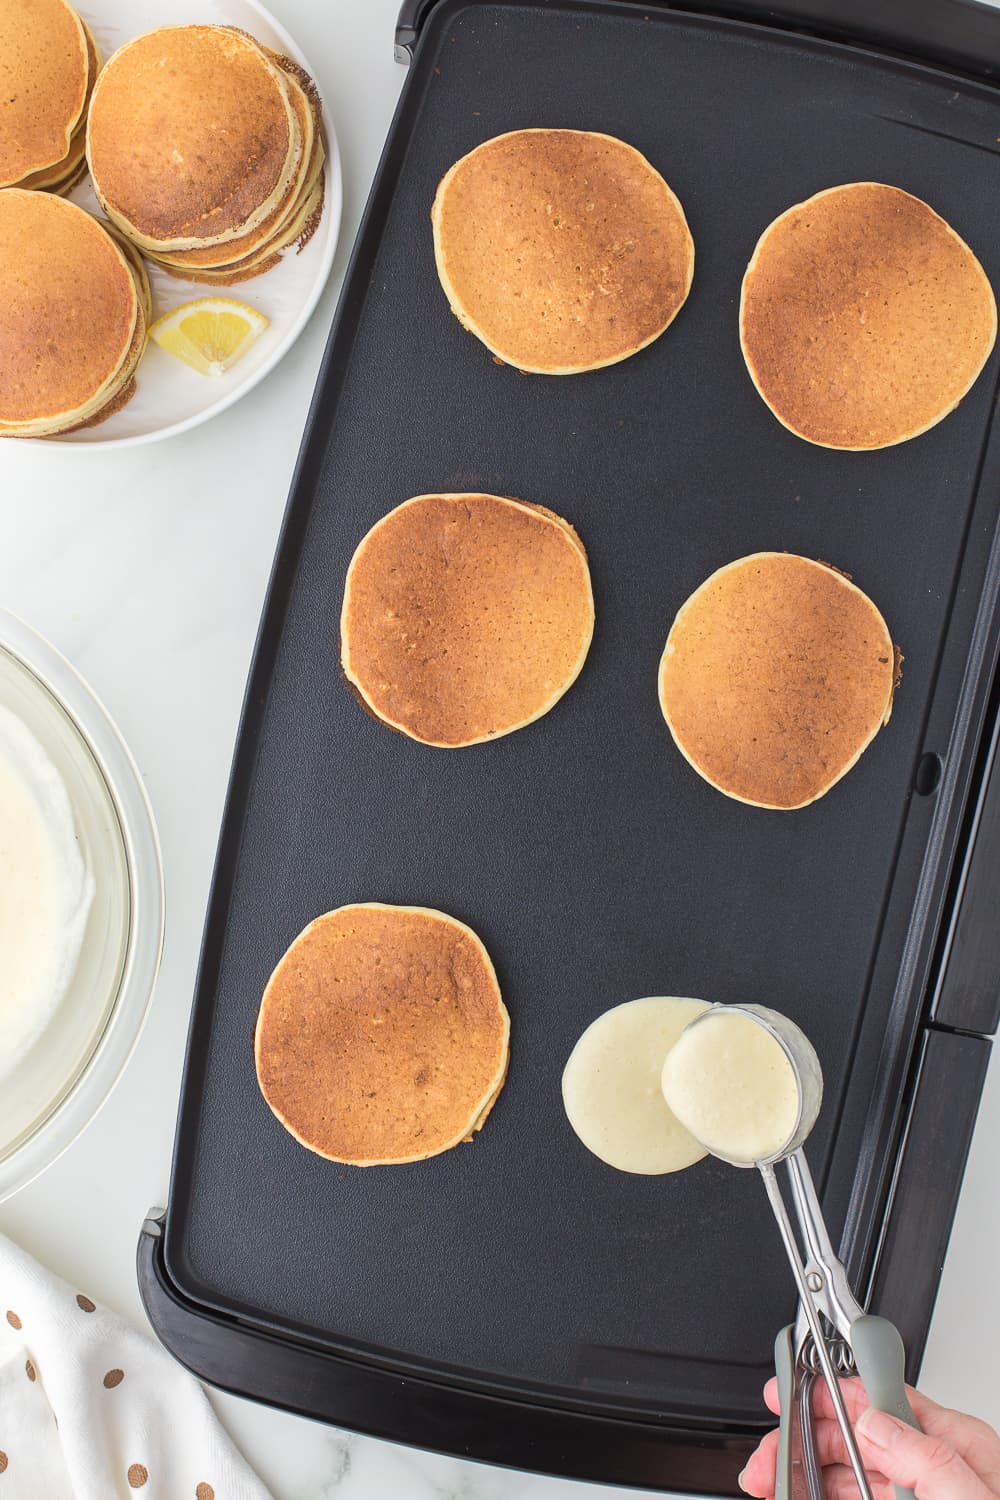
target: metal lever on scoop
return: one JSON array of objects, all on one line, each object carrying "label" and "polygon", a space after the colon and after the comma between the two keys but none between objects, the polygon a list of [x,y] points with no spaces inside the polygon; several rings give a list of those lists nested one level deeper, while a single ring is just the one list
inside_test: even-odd
[{"label": "metal lever on scoop", "polygon": [[[799,1293],[799,1309],[795,1324],[781,1331],[774,1346],[780,1403],[779,1443],[776,1478],[776,1500],[825,1500],[811,1400],[816,1378],[824,1377],[861,1499],[873,1498],[838,1380],[859,1374],[871,1404],[918,1428],[904,1388],[904,1348],[896,1328],[886,1320],[866,1314],[853,1295],[844,1266],[833,1250],[803,1147],[819,1115],[823,1092],[822,1071],[814,1049],[799,1028],[786,1017],[761,1005],[712,1006],[689,1023],[684,1036],[712,1023],[721,1014],[740,1016],[763,1028],[781,1048],[794,1076],[798,1106],[793,1129],[780,1147],[762,1159],[728,1156],[709,1142],[701,1143],[718,1158],[742,1169],[756,1166],[762,1176]],[[778,1181],[776,1167],[786,1162],[791,1196],[804,1250],[802,1255]],[[896,1486],[896,1500],[916,1500],[912,1492]]]},{"label": "metal lever on scoop", "polygon": [[[790,1219],[772,1166],[763,1162],[758,1164],[798,1288],[801,1310],[805,1313],[812,1342],[831,1397],[837,1419],[862,1500],[872,1500],[872,1495],[845,1404],[821,1319],[823,1307],[814,1295],[823,1289],[823,1281],[817,1285],[818,1273],[802,1265]],[[801,1443],[807,1430],[812,1433],[811,1423],[802,1419],[808,1415],[799,1409],[800,1392],[793,1388],[791,1401],[786,1402],[782,1393],[780,1423],[783,1431],[790,1422],[791,1408],[795,1406]],[[808,1463],[803,1453],[803,1464],[812,1500],[824,1500],[815,1453]],[[791,1500],[791,1475],[782,1476],[779,1471],[776,1480],[776,1500]],[[805,1164],[801,1148],[789,1160],[789,1166],[798,1157]],[[783,1493],[782,1477],[787,1479]]]},{"label": "metal lever on scoop", "polygon": [[[825,1500],[821,1472],[815,1447],[811,1397],[815,1379],[821,1372],[827,1385],[862,1500],[871,1500],[871,1493],[838,1379],[859,1374],[871,1404],[917,1427],[905,1390],[903,1345],[896,1328],[887,1320],[865,1314],[851,1291],[844,1266],[833,1251],[806,1158],[800,1147],[787,1158],[791,1192],[806,1254],[804,1265],[772,1164],[758,1163],[800,1294],[800,1311],[795,1325],[782,1330],[776,1341],[775,1354],[781,1407],[775,1500]],[[895,1486],[896,1500],[915,1500],[911,1491]]]}]

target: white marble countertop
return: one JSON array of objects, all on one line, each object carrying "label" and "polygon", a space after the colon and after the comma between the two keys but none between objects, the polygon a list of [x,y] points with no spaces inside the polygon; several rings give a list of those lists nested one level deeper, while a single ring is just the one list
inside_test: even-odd
[{"label": "white marble countertop", "polygon": [[[0,1209],[0,1227],[60,1273],[141,1325],[144,1321],[133,1272],[136,1240],[144,1214],[166,1198],[176,1102],[203,913],[241,698],[275,541],[311,392],[343,271],[405,70],[392,61],[396,0],[273,0],[273,8],[313,61],[340,134],[346,189],[344,231],[333,278],[308,330],[277,371],[237,406],[195,432],[148,448],[107,453],[6,442],[0,453],[0,601],[23,616],[73,660],[108,706],[130,743],[149,789],[162,836],[168,903],[165,960],[150,1020],[126,1075],[95,1123],[46,1175]],[[636,1495],[478,1466],[354,1436],[219,1395],[217,1409],[278,1500],[445,1500],[583,1500],[587,1494]],[[1000,1072],[994,1067],[988,1082],[924,1367],[923,1385],[937,1398],[1000,1422],[1000,1385],[994,1343],[1000,1323],[1000,1280],[987,1273],[997,1251],[996,1155],[1000,1147]]]}]

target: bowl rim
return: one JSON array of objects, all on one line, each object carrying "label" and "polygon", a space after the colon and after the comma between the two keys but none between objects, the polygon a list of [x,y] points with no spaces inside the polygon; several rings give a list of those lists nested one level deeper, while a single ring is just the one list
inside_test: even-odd
[{"label": "bowl rim", "polygon": [[152,808],[135,761],[121,733],[105,706],[70,661],[19,616],[0,606],[0,650],[16,662],[65,713],[86,746],[103,781],[118,820],[124,851],[129,893],[128,930],[117,990],[99,1037],[76,1077],[37,1127],[0,1164],[0,1204],[40,1175],[75,1141],[108,1100],[135,1050],[150,1010],[162,956],[165,925],[164,881],[160,844]]}]

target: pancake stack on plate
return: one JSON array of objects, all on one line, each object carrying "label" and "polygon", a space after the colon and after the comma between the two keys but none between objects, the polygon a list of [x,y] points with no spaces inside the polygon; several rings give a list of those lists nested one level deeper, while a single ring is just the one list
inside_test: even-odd
[{"label": "pancake stack on plate", "polygon": [[111,220],[150,259],[183,279],[222,285],[243,281],[270,269],[290,245],[304,245],[320,220],[324,188],[320,103],[312,80],[295,64],[233,27],[195,25],[160,28],[123,45],[108,61],[93,92],[87,134],[87,158],[97,197]]},{"label": "pancake stack on plate", "polygon": [[0,0],[0,188],[12,186],[66,193],[77,183],[85,169],[85,138],[87,107],[101,62],[91,32],[74,9],[63,0]]},{"label": "pancake stack on plate", "polygon": [[97,423],[124,405],[135,390],[134,374],[145,346],[148,317],[148,284],[132,248],[126,253],[97,220],[69,201],[48,194],[8,188],[0,194],[0,437],[46,437]]}]

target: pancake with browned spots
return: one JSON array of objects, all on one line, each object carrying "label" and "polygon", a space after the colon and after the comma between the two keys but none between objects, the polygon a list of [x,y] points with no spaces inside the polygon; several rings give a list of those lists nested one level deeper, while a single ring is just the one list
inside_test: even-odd
[{"label": "pancake with browned spots", "polygon": [[978,259],[950,225],[923,201],[895,187],[863,181],[828,189],[786,211],[762,234],[744,277],[740,313],[741,343],[749,372],[763,399],[786,428],[816,445],[864,451],[899,443],[926,431],[953,410],[975,381],[994,346],[997,324],[996,298]]},{"label": "pancake with browned spots", "polygon": [[[278,238],[287,224],[298,212],[305,195],[313,185],[322,166],[324,154],[318,98],[310,97],[294,72],[286,72],[286,82],[303,142],[302,156],[299,169],[280,201],[262,223],[246,234],[225,242],[192,249],[157,252],[157,260],[170,267],[205,270],[229,266],[267,249],[270,242]],[[274,56],[274,60],[280,67],[282,60]]]},{"label": "pancake with browned spots", "polygon": [[70,149],[73,134],[82,117],[90,76],[87,31],[75,10],[63,0],[0,0],[0,187],[21,184],[23,179],[50,170],[64,161]]},{"label": "pancake with browned spots", "polygon": [[533,373],[573,374],[609,365],[636,353],[663,333],[686,300],[693,276],[694,246],[681,205],[659,172],[633,147],[607,134],[563,129],[529,129],[496,136],[456,162],[441,180],[431,212],[438,274],[456,317],[501,360]]},{"label": "pancake with browned spots", "polygon": [[374,526],[356,549],[347,575],[341,620],[341,660],[347,678],[376,717],[418,740],[445,748],[469,745],[520,729],[548,712],[573,683],[582,668],[593,634],[594,606],[585,549],[570,524],[544,508],[493,494],[425,494],[404,502]]},{"label": "pancake with browned spots", "polygon": [[762,807],[794,810],[818,799],[853,766],[890,715],[900,658],[878,608],[845,575],[823,563],[792,554],[764,552],[739,559],[718,570],[689,597],[676,616],[659,667],[659,694],[662,711],[679,749],[698,773],[726,795]]},{"label": "pancake with browned spots", "polygon": [[300,168],[304,144],[285,76],[253,39],[224,26],[195,25],[161,28],[124,44],[105,65],[94,89],[89,113],[87,155],[95,190],[107,214],[140,246],[154,252],[195,248],[236,240],[262,224],[281,201]]},{"label": "pancake with browned spots", "polygon": [[145,342],[145,318],[133,272],[120,249],[93,216],[60,197],[17,189],[0,191],[0,434],[41,437],[88,421],[114,400],[131,378]]},{"label": "pancake with browned spots", "polygon": [[331,1160],[362,1166],[408,1163],[434,1156],[468,1140],[481,1127],[504,1083],[508,1061],[510,1024],[490,957],[474,931],[451,916],[425,908],[363,903],[341,907],[312,921],[283,955],[265,989],[255,1032],[255,1067],[264,1098],[280,1122],[302,1145]]}]

